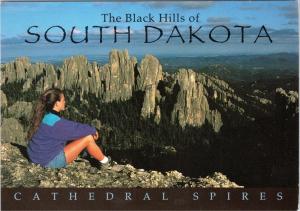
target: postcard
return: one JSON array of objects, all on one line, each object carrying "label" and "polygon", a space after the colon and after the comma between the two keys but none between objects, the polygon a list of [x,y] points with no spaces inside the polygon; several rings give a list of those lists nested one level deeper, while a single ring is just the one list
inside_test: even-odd
[{"label": "postcard", "polygon": [[6,210],[297,210],[299,194],[299,29],[298,1],[91,1],[20,1],[8,0],[1,3],[1,209]]}]

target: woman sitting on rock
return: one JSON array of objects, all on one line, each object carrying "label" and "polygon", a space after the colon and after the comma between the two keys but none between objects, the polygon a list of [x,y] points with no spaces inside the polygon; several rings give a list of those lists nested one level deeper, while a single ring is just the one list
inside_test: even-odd
[{"label": "woman sitting on rock", "polygon": [[[52,88],[45,91],[39,98],[35,108],[30,130],[28,132],[28,137],[29,143],[27,149],[28,156],[33,163],[40,164],[41,166],[53,168],[59,168],[64,167],[76,159],[82,150],[87,149],[88,153],[96,159],[102,164],[106,165],[110,163],[110,157],[105,157],[98,145],[95,142],[99,137],[98,133],[95,128],[88,125],[70,121],[61,117],[60,112],[65,109],[65,98],[63,93],[60,89]],[[70,143],[66,145],[67,141],[71,141]]]}]

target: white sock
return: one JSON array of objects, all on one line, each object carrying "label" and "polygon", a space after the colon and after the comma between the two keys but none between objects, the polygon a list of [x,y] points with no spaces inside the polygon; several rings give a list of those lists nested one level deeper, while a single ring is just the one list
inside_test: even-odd
[{"label": "white sock", "polygon": [[108,162],[108,159],[105,155],[104,158],[100,161],[103,165],[104,164]]}]

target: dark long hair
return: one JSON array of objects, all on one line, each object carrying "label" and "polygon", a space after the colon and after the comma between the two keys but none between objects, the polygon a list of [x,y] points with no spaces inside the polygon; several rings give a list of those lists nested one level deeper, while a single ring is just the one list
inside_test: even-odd
[{"label": "dark long hair", "polygon": [[51,89],[47,89],[39,98],[36,103],[35,107],[33,111],[32,119],[31,121],[29,130],[27,136],[27,140],[30,140],[34,134],[37,130],[46,111],[47,112],[48,112],[52,110],[54,106],[57,101],[60,101],[61,96],[63,93],[63,91],[57,88],[49,88]]}]

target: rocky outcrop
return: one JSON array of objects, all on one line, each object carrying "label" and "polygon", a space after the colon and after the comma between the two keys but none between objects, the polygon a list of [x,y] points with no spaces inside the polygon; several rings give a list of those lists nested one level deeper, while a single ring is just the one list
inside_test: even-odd
[{"label": "rocky outcrop", "polygon": [[161,113],[159,105],[158,107],[157,105],[155,114],[154,118],[154,122],[157,124],[159,124],[161,120]]},{"label": "rocky outcrop", "polygon": [[201,184],[199,187],[206,188],[229,188],[233,187],[237,188],[238,187],[243,187],[241,186],[236,186],[236,184],[228,180],[228,179],[226,176],[219,172],[215,172],[212,176],[208,176],[204,178],[199,178],[199,180]]},{"label": "rocky outcrop", "polygon": [[[38,63],[34,64],[30,63],[30,62],[29,58],[25,57],[19,57],[21,58],[17,58],[15,61],[2,65],[1,64],[2,77],[1,84],[5,83],[25,81],[25,83],[23,87],[23,91],[27,91],[30,87],[31,83],[39,76],[44,74],[48,75],[51,74],[56,77],[56,73],[54,70],[54,66],[50,64]],[[51,81],[47,82],[50,83]],[[56,85],[58,84],[53,84]]]},{"label": "rocky outcrop", "polygon": [[240,114],[244,114],[245,110],[239,105],[241,105],[246,103],[242,98],[235,94],[234,89],[231,88],[228,83],[216,77],[211,76],[204,73],[201,73],[196,76],[198,76],[198,80],[202,83],[207,91],[206,96],[221,105],[225,111],[229,109],[230,110],[236,111],[240,113]]},{"label": "rocky outcrop", "polygon": [[121,100],[121,101],[130,99],[132,96],[135,81],[134,78],[134,69],[137,62],[135,57],[130,57],[128,51],[118,52],[120,51],[113,50],[109,56],[109,63],[100,68],[100,76],[101,80],[100,84],[101,86],[100,91],[100,95],[105,102],[109,102]]},{"label": "rocky outcrop", "polygon": [[141,63],[138,67],[137,69],[136,84],[137,90],[147,90],[145,89],[149,86],[156,85],[156,87],[158,83],[162,78],[162,67],[157,58],[151,55],[146,55],[145,58],[142,59]]},{"label": "rocky outcrop", "polygon": [[21,57],[19,59],[18,57],[15,61],[2,65],[1,64],[2,77],[1,84],[8,82],[18,81],[25,80],[26,78],[26,73],[31,65],[28,57]]},{"label": "rocky outcrop", "polygon": [[0,90],[0,94],[1,104],[1,109],[3,109],[7,108],[8,103],[7,98],[5,94],[2,90]]},{"label": "rocky outcrop", "polygon": [[251,95],[247,94],[247,96],[253,100],[255,102],[257,102],[263,105],[268,105],[272,104],[272,101],[263,97],[260,97],[255,95]]},{"label": "rocky outcrop", "polygon": [[23,118],[28,121],[30,120],[33,109],[32,103],[28,102],[18,101],[11,106],[8,109],[7,115],[10,117],[16,118],[18,119]]},{"label": "rocky outcrop", "polygon": [[213,128],[215,132],[219,132],[220,129],[223,123],[222,122],[221,114],[216,110],[211,111],[209,107],[208,101],[206,95],[205,96],[206,91],[201,81],[197,80],[197,73],[191,70],[181,69],[176,74],[175,78],[175,82],[173,85],[173,92],[178,92],[177,99],[172,112],[171,120],[173,123],[177,123],[183,128],[187,125],[196,127],[200,127],[204,124],[206,119],[210,123]]},{"label": "rocky outcrop", "polygon": [[156,108],[156,95],[158,91],[157,88],[159,81],[162,80],[162,67],[158,59],[153,56],[149,55],[146,55],[144,59],[142,60],[140,65],[138,66],[136,74],[136,89],[144,92],[144,98],[142,107],[141,112],[141,117],[146,118],[148,118],[156,112],[156,116],[157,116],[156,120],[158,123],[160,119],[159,115],[160,111],[159,107]]},{"label": "rocky outcrop", "polygon": [[217,110],[215,110],[217,109],[209,111],[206,115],[206,118],[211,126],[213,127],[213,129],[215,132],[219,132],[223,124],[221,116],[221,113]]},{"label": "rocky outcrop", "polygon": [[233,188],[242,187],[233,182],[229,181],[225,175],[216,172],[212,175],[205,178],[193,178],[187,177],[175,170],[164,173],[153,171],[146,171],[143,169],[137,169],[131,165],[121,165],[115,162],[114,161],[111,167],[99,169],[91,166],[91,164],[85,159],[79,158],[74,162],[70,164],[65,168],[57,169],[44,168],[40,166],[28,162],[28,161],[20,152],[20,148],[26,148],[22,146],[14,146],[8,143],[1,143],[1,185],[8,188],[19,187],[61,188],[69,188],[74,187],[78,188],[123,187],[159,188],[182,187],[212,187]]},{"label": "rocky outcrop", "polygon": [[33,80],[32,78],[28,78],[23,85],[22,91],[25,92],[29,90],[32,86]]},{"label": "rocky outcrop", "polygon": [[[47,89],[53,87],[62,87],[60,86],[59,86],[58,81],[57,70],[55,70],[54,66],[50,64],[44,64],[43,67],[43,77],[40,78],[37,82],[37,88],[36,86],[37,91],[42,92]],[[25,83],[24,85],[27,83],[25,81]],[[24,86],[23,88],[24,91]]]},{"label": "rocky outcrop", "polygon": [[178,123],[181,127],[185,127],[187,125],[198,127],[203,125],[205,122],[206,114],[209,110],[209,106],[206,98],[204,94],[204,89],[201,83],[196,82],[196,73],[191,70],[182,69],[176,74],[175,79],[176,82],[173,87],[173,92],[177,92],[178,89],[177,99],[172,112],[172,123]]},{"label": "rocky outcrop", "polygon": [[136,60],[134,57],[130,57],[127,50],[122,52],[114,50],[110,52],[109,59],[109,63],[101,67],[95,62],[90,64],[85,56],[80,56],[72,57],[65,60],[59,71],[60,75],[58,86],[64,89],[77,89],[80,93],[81,100],[83,95],[89,93],[94,94],[98,97],[100,101],[107,102],[127,100],[131,98],[134,86],[134,69],[136,64]]},{"label": "rocky outcrop", "polygon": [[[213,77],[203,73],[195,73],[194,71],[181,69],[176,74],[163,73],[161,64],[157,58],[147,54],[138,65],[136,57],[130,57],[127,50],[123,51],[112,50],[109,56],[109,62],[101,67],[97,62],[89,63],[86,57],[82,56],[74,56],[69,58],[64,61],[61,67],[55,67],[54,65],[41,63],[31,64],[27,58],[20,58],[15,61],[1,66],[6,83],[23,80],[23,92],[29,91],[33,86],[39,92],[51,87],[58,87],[63,89],[72,90],[74,94],[79,93],[81,104],[88,104],[86,95],[91,94],[96,97],[95,101],[102,103],[106,103],[116,101],[125,101],[131,99],[134,93],[141,92],[142,96],[140,115],[143,119],[151,119],[158,125],[167,110],[163,108],[166,98],[171,97],[172,105],[170,109],[171,114],[167,114],[169,121],[184,128],[188,125],[195,127],[202,127],[206,121],[210,124],[215,132],[219,132],[223,125],[222,114],[226,113],[228,110],[238,112],[241,116],[245,114],[244,105],[247,103],[240,97],[235,92],[226,82],[216,77]],[[254,98],[263,104],[267,104],[271,103],[266,99],[260,98],[258,99]],[[163,88],[159,87],[160,82],[164,82]],[[214,104],[220,105],[217,108],[212,105]],[[68,96],[73,99],[75,96]]]},{"label": "rocky outcrop", "polygon": [[63,64],[60,70],[60,87],[64,89],[81,88],[83,92],[88,92],[88,73],[90,66],[88,62],[86,57],[82,56],[75,56],[64,60]]},{"label": "rocky outcrop", "polygon": [[277,88],[276,90],[275,101],[275,105],[277,110],[280,115],[286,114],[286,118],[288,118],[293,117],[299,113],[299,108],[298,104],[299,100],[299,96],[298,92],[294,91],[288,91],[288,92],[281,88]]},{"label": "rocky outcrop", "polygon": [[4,143],[24,143],[26,134],[25,133],[23,127],[19,121],[17,119],[13,118],[3,118],[1,124],[1,142]]},{"label": "rocky outcrop", "polygon": [[[99,74],[95,74],[99,72],[97,66],[90,64],[85,56],[76,56],[67,59],[64,61],[62,66],[59,71],[60,71],[60,76],[58,84],[63,89],[75,89],[79,90],[81,99],[84,93],[88,93],[90,92],[96,94],[99,89],[100,85],[100,81]],[[94,81],[98,81],[98,83],[93,83]]]},{"label": "rocky outcrop", "polygon": [[28,91],[33,85],[33,83],[36,84],[36,90],[40,92],[52,87],[58,87],[64,89],[76,90],[79,91],[82,100],[83,95],[89,93],[94,94],[101,100],[105,102],[109,102],[121,100],[129,100],[132,96],[135,81],[134,76],[134,69],[137,62],[135,57],[130,57],[127,50],[122,52],[114,50],[109,54],[109,63],[101,67],[99,67],[97,63],[89,63],[86,57],[82,56],[77,56],[71,57],[65,60],[60,68],[56,69],[53,65],[40,63],[32,64],[30,63],[28,58],[19,58],[15,61],[1,66],[2,75],[3,75],[2,83],[8,83],[18,81],[25,81],[23,85],[23,91]]}]

